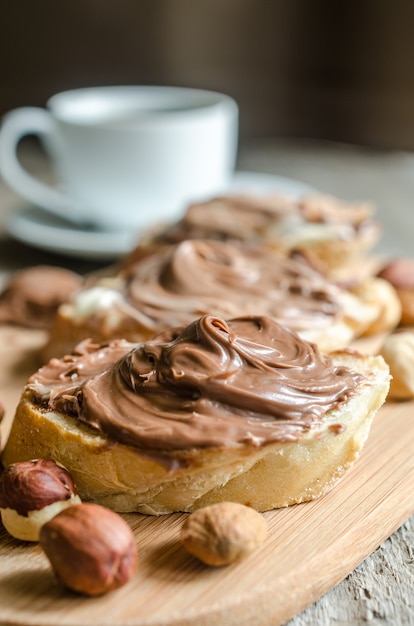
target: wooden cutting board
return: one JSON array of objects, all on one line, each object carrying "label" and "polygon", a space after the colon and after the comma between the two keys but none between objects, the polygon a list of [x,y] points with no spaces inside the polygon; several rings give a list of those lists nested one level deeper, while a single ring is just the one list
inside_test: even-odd
[{"label": "wooden cutting board", "polygon": [[[269,527],[269,535],[263,547],[242,563],[222,568],[208,568],[188,555],[178,541],[179,532],[184,516],[180,514],[156,518],[142,515],[125,515],[135,532],[139,553],[139,567],[135,578],[122,589],[100,598],[84,598],[67,591],[56,582],[46,558],[38,546],[13,540],[0,525],[0,625],[68,626],[278,626],[302,610],[339,582],[373,551],[414,512],[414,402],[386,403],[377,415],[368,441],[358,462],[329,494],[316,501],[265,514]],[[2,427],[5,433],[24,380],[36,367],[36,350],[43,341],[43,334],[2,328],[0,332],[0,400],[6,405],[8,419]]]}]

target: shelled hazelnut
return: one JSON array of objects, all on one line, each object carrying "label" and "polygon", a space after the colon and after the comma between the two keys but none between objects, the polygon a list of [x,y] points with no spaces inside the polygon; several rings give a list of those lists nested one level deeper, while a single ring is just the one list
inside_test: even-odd
[{"label": "shelled hazelnut", "polygon": [[388,398],[396,400],[406,400],[414,398],[414,330],[402,330],[388,336],[385,340],[380,352],[388,364],[392,376]]},{"label": "shelled hazelnut", "polygon": [[72,478],[65,468],[51,460],[37,459],[12,464],[6,467],[0,474],[0,511],[3,524],[8,532],[15,538],[26,541],[38,541],[41,526],[63,509],[81,502]]},{"label": "shelled hazelnut", "polygon": [[182,526],[180,537],[183,544],[190,553],[206,564],[214,566],[227,565],[238,561],[246,557],[261,546],[267,535],[267,523],[263,515],[245,505],[233,502],[223,502],[201,508],[191,513]]},{"label": "shelled hazelnut", "polygon": [[379,333],[392,331],[400,323],[402,312],[402,306],[396,290],[390,282],[380,277],[371,277],[358,285],[351,290],[366,304],[376,308],[378,311],[376,318],[365,331],[364,335],[373,335]]},{"label": "shelled hazelnut", "polygon": [[40,544],[49,560],[57,579],[67,587],[84,595],[93,596],[101,595],[118,588],[127,583],[135,573],[137,564],[137,551],[135,539],[130,527],[120,515],[100,505],[88,503],[71,506],[57,515],[43,526],[40,532]]}]

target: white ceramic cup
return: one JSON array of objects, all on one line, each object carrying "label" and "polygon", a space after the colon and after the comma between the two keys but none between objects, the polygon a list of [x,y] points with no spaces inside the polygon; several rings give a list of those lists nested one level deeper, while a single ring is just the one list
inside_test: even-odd
[{"label": "white ceramic cup", "polygon": [[[6,183],[27,201],[74,222],[111,230],[141,229],[155,222],[175,219],[188,203],[221,192],[231,182],[236,162],[238,134],[238,107],[233,98],[216,92],[189,88],[158,86],[115,86],[78,89],[60,93],[50,98],[46,108],[26,107],[13,110],[4,117],[0,133],[0,172]],[[17,154],[18,143],[26,135],[38,135],[44,145],[59,183],[55,189],[34,177],[21,166]]]}]

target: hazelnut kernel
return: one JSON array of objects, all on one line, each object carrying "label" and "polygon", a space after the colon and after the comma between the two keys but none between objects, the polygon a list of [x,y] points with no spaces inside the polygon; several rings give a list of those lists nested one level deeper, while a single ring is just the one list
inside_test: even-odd
[{"label": "hazelnut kernel", "polygon": [[383,332],[388,332],[396,327],[400,321],[402,312],[400,300],[396,291],[392,284],[386,280],[378,277],[371,277],[358,285],[353,291],[362,301],[368,305],[374,306],[377,310],[376,318],[364,332],[364,335],[371,335]]},{"label": "hazelnut kernel", "polygon": [[2,521],[6,529],[13,537],[25,541],[38,541],[39,533],[41,526],[63,509],[81,502],[76,489],[73,479],[65,468],[51,460],[45,459],[38,459],[11,464],[0,473],[0,509]]},{"label": "hazelnut kernel", "polygon": [[219,566],[230,564],[246,557],[261,546],[267,535],[267,523],[263,515],[251,508],[242,504],[233,502],[222,502],[201,508],[191,513],[182,526],[180,538],[186,549],[193,555],[208,565]]},{"label": "hazelnut kernel", "polygon": [[385,340],[381,349],[380,353],[388,364],[390,369],[390,373],[392,377],[388,397],[389,399],[400,400],[406,400],[414,397],[414,332],[408,330],[389,335]]},{"label": "hazelnut kernel", "polygon": [[137,562],[137,550],[134,536],[130,527],[120,515],[98,504],[86,503],[70,507],[57,515],[43,526],[40,532],[40,544],[49,560],[57,579],[67,587],[84,595],[93,596],[101,595],[121,587],[131,579],[136,570]]}]

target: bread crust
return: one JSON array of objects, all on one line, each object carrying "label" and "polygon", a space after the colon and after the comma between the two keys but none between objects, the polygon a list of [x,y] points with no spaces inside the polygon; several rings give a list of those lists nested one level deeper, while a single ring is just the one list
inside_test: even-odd
[{"label": "bread crust", "polygon": [[19,404],[9,438],[2,455],[3,464],[35,458],[50,458],[64,465],[72,474],[82,499],[97,502],[120,512],[138,512],[157,515],[178,511],[191,511],[208,504],[226,500],[240,502],[261,511],[284,507],[319,497],[329,490],[355,462],[367,438],[375,414],[385,400],[389,387],[389,369],[381,356],[362,356],[357,353],[344,352],[333,354],[334,362],[358,371],[367,377],[356,394],[345,405],[328,413],[320,426],[311,429],[298,442],[278,442],[259,447],[243,444],[222,448],[203,448],[172,452],[172,460],[176,461],[177,469],[172,469],[144,452],[109,439],[69,416],[42,410],[35,406],[28,390],[24,393]]}]

